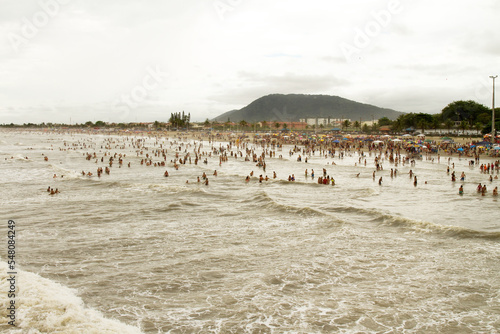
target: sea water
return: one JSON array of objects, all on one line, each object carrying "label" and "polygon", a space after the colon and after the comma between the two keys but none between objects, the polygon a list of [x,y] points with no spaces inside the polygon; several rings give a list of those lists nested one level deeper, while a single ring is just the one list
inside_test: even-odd
[{"label": "sea water", "polygon": [[[318,152],[299,162],[287,145],[266,161],[266,171],[241,157],[231,157],[219,167],[219,155],[205,156],[195,166],[192,139],[156,137],[136,132],[127,136],[5,130],[0,133],[0,176],[2,180],[0,243],[1,255],[0,285],[1,331],[16,333],[426,333],[494,333],[500,330],[500,242],[499,201],[491,192],[499,183],[469,164],[470,158],[438,156],[395,167],[385,160],[373,179],[375,155],[361,157],[355,151],[333,158],[320,156]],[[17,306],[16,327],[8,326],[7,220],[16,221]],[[164,161],[152,151],[161,147],[168,150],[165,168],[139,164],[148,153],[154,162]],[[106,154],[125,154],[121,168],[116,158],[109,174],[97,178],[96,168],[109,166]],[[175,170],[171,162],[177,152],[181,158],[189,151],[193,160]],[[317,184],[316,178],[324,172],[335,179],[335,186]],[[227,147],[227,142],[205,142],[200,152]],[[466,173],[465,181],[452,182],[447,170]],[[475,191],[478,183],[487,184],[488,192],[483,196]],[[195,182],[205,172],[210,185]],[[49,196],[46,187],[58,188],[60,194]],[[271,178],[261,183],[255,177],[262,174]],[[262,152],[261,146],[248,143],[258,154]],[[140,149],[131,145],[140,138],[143,145]],[[254,176],[248,183],[243,180],[253,170]],[[419,178],[415,187],[409,170]],[[464,184],[464,195],[458,195],[459,185]],[[98,156],[86,161],[86,152]],[[390,177],[390,169],[397,169],[397,176]],[[286,181],[294,173],[296,182]],[[90,171],[94,176],[81,175]]]}]

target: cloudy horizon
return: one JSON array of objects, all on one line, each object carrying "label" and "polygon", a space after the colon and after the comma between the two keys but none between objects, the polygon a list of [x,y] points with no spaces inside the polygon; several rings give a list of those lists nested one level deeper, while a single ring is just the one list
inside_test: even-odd
[{"label": "cloudy horizon", "polygon": [[500,39],[499,24],[495,14],[500,13],[500,3],[493,0],[457,1],[362,0],[350,3],[320,0],[305,3],[301,1],[223,0],[169,2],[154,0],[146,2],[109,0],[103,3],[92,0],[47,0],[15,2],[0,0],[0,107],[1,123],[81,123],[100,120],[108,122],[166,121],[173,112],[186,111],[196,121],[210,119],[230,110],[241,108],[267,94],[316,94],[333,95],[403,112],[439,113],[447,104],[457,100],[474,100],[491,108],[492,81],[488,76],[499,74],[500,47],[495,41]]}]

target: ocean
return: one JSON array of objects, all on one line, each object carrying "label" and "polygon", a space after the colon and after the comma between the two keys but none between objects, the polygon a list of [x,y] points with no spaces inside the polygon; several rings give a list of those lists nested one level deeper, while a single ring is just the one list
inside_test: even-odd
[{"label": "ocean", "polygon": [[[258,157],[264,151],[261,145],[248,142],[245,147],[228,146],[226,138],[212,143],[198,139],[157,137],[147,133],[116,134],[75,132],[0,130],[0,176],[2,180],[0,243],[1,270],[0,297],[1,332],[11,333],[496,333],[500,332],[500,242],[499,201],[491,192],[498,185],[497,172],[481,173],[478,164],[494,162],[487,157],[471,167],[469,158],[449,157],[443,153],[396,166],[382,156],[383,170],[375,171],[374,153],[361,156],[354,150],[332,158],[319,154],[290,154],[293,145],[264,149],[275,151],[275,157],[266,156],[266,171],[244,158],[252,148]],[[9,324],[8,221],[15,221],[16,327]],[[319,185],[316,178],[324,172],[335,179],[335,185]],[[173,159],[189,154],[192,161],[174,168]],[[488,190],[484,196],[475,191],[478,183],[486,184]],[[196,181],[205,172],[210,184]],[[97,177],[97,167],[111,169]],[[457,181],[453,183],[447,169],[457,174]],[[202,156],[195,165],[195,146]],[[59,194],[50,195],[46,188],[59,189]],[[259,182],[258,175],[268,176],[270,181]],[[222,150],[229,156],[219,164]],[[464,187],[464,195],[458,195],[460,185]],[[249,183],[244,179],[253,171]],[[391,168],[398,173],[391,178]],[[293,173],[295,181],[287,181]],[[460,181],[462,171],[467,177]]]}]

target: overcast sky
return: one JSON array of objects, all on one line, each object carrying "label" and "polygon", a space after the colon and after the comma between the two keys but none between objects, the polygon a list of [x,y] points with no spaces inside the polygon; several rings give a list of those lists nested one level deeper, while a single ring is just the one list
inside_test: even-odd
[{"label": "overcast sky", "polygon": [[50,122],[75,123],[100,120],[114,122],[168,120],[171,112],[190,112],[193,120],[202,121],[230,110],[242,108],[259,97],[275,93],[294,93],[334,95],[404,112],[437,113],[451,101],[471,99],[491,107],[492,75],[500,74],[500,0],[462,0],[356,0],[352,1],[326,0],[299,1],[293,0],[99,0],[0,0],[0,123]]}]

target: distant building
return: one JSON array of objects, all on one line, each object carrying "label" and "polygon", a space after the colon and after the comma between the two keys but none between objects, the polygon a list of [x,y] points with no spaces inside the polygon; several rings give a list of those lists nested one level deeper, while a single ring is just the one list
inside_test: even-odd
[{"label": "distant building", "polygon": [[[307,128],[308,124],[304,122],[276,122],[270,121],[272,122],[266,122],[268,127],[272,128],[271,129],[281,129],[286,128],[292,130],[303,130]],[[277,128],[275,124],[279,124],[279,127]],[[260,123],[261,125],[262,127],[262,123]]]},{"label": "distant building", "polygon": [[362,126],[368,125],[366,126],[372,127],[374,124],[378,124],[378,121],[374,120],[376,121],[370,121],[362,122],[361,125]]},{"label": "distant building", "polygon": [[342,119],[333,118],[329,117],[325,118],[321,118],[317,117],[319,118],[305,118],[298,120],[301,122],[307,123],[307,125],[312,126],[316,126],[318,127],[322,125],[326,127],[327,126],[342,126],[342,123],[346,120],[350,120],[348,121],[352,122],[351,119],[344,118]]}]

